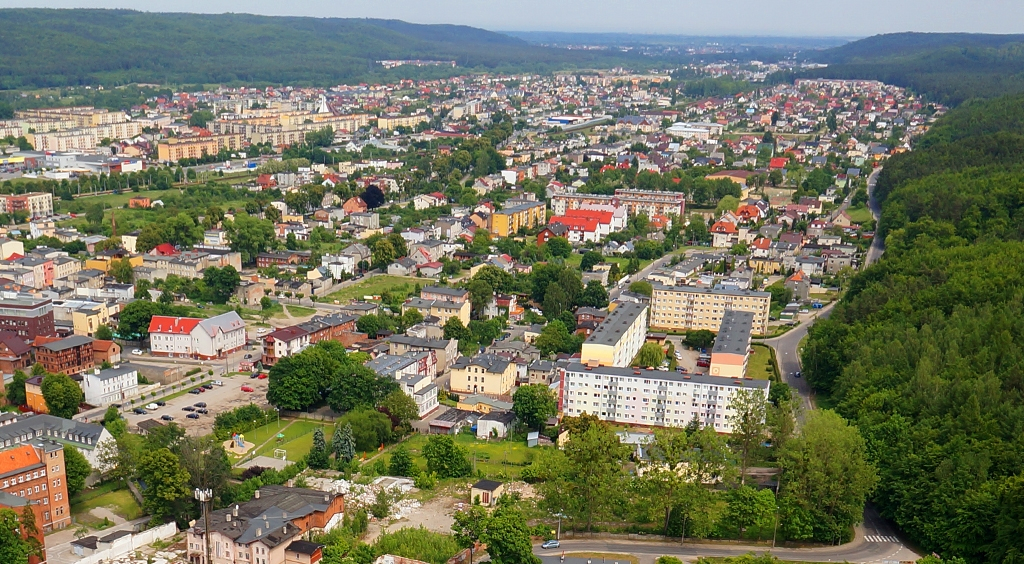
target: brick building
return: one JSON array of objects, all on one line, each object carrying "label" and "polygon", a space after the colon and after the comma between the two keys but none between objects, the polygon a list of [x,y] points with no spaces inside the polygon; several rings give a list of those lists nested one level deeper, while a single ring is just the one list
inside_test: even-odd
[{"label": "brick building", "polygon": [[64,447],[59,442],[41,440],[32,444],[21,445],[0,451],[0,491],[29,501],[35,513],[37,526],[42,533],[64,528],[71,524],[71,519],[64,464]]},{"label": "brick building", "polygon": [[69,376],[74,376],[93,368],[95,364],[95,359],[93,347],[94,339],[79,335],[73,335],[62,339],[46,342],[36,346],[36,356],[37,362],[43,365],[50,374],[63,373]]},{"label": "brick building", "polygon": [[12,292],[3,292],[0,296],[0,331],[11,331],[24,338],[30,339],[39,336],[51,336],[56,334],[54,325],[53,306],[50,299],[28,294]]}]

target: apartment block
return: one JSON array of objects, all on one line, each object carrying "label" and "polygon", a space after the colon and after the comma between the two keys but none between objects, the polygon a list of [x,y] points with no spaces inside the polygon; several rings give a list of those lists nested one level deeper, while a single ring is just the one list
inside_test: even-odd
[{"label": "apartment block", "polygon": [[50,374],[63,373],[69,376],[75,376],[93,368],[95,363],[92,338],[80,335],[74,335],[61,339],[51,340],[36,346],[36,359]]},{"label": "apartment block", "polygon": [[411,309],[415,309],[421,313],[425,319],[433,317],[438,320],[437,324],[442,326],[450,319],[454,317],[459,319],[463,324],[468,326],[470,319],[471,305],[468,301],[458,302],[436,299],[410,298],[402,305],[403,313]]},{"label": "apartment block", "polygon": [[0,492],[4,493],[4,498],[0,498],[0,505],[8,505],[3,500],[9,495],[27,501],[35,514],[36,524],[42,534],[67,527],[71,522],[71,518],[64,463],[64,447],[60,443],[47,440],[25,445],[14,446],[0,452]]},{"label": "apartment block", "polygon": [[734,378],[745,378],[749,358],[752,330],[755,314],[749,311],[727,310],[723,316],[719,331],[711,353],[710,370],[710,375]]},{"label": "apartment block", "polygon": [[31,217],[47,217],[53,215],[53,198],[51,193],[32,192],[23,194],[10,194],[0,195],[0,209],[7,213],[12,213],[20,211],[25,212]]},{"label": "apartment block", "polygon": [[650,217],[656,214],[665,215],[675,215],[683,218],[685,211],[685,198],[682,193],[628,189],[617,189],[613,195],[562,193],[554,194],[551,199],[552,210],[556,216],[565,216],[568,210],[583,209],[588,207],[599,206],[625,207],[629,216],[633,216],[643,213]]},{"label": "apartment block", "polygon": [[564,415],[576,417],[586,413],[610,422],[659,427],[682,427],[694,421],[723,433],[731,433],[733,411],[729,406],[733,395],[739,390],[754,389],[768,397],[769,385],[768,380],[742,380],[697,374],[614,367],[595,367],[574,363],[559,369],[559,409]]},{"label": "apartment block", "polygon": [[413,128],[421,123],[430,122],[430,117],[424,113],[410,115],[392,114],[381,115],[377,120],[377,128],[384,130],[392,130],[398,127],[402,127]]},{"label": "apartment block", "polygon": [[120,366],[102,370],[98,368],[84,372],[81,384],[84,394],[85,403],[97,407],[104,407],[116,403],[120,403],[138,395],[138,372],[136,368],[127,363]]},{"label": "apartment block", "polygon": [[99,459],[98,447],[104,443],[115,440],[109,432],[101,425],[66,419],[46,414],[26,414],[9,412],[0,414],[0,448],[8,448],[13,446],[37,444],[41,441],[53,440],[78,449],[94,469],[103,469],[103,464]]},{"label": "apartment block", "polygon": [[0,293],[0,330],[13,332],[23,338],[29,339],[39,336],[50,336],[55,334],[53,307],[52,301],[47,298],[42,298],[36,295],[5,291]]},{"label": "apartment block", "polygon": [[516,380],[516,365],[503,357],[492,354],[478,354],[471,358],[463,357],[457,360],[452,366],[450,384],[451,391],[461,394],[480,394],[492,397],[508,396],[511,392]]},{"label": "apartment block", "polygon": [[648,305],[628,302],[617,304],[608,316],[586,340],[582,345],[581,360],[582,364],[621,367],[629,366],[645,341],[648,327]]},{"label": "apartment block", "polygon": [[227,355],[242,348],[246,341],[245,324],[236,312],[231,311],[207,319],[154,316],[149,326],[151,352],[155,356],[163,356],[200,359],[207,360],[223,358]]},{"label": "apartment block", "polygon": [[216,155],[222,148],[232,151],[242,149],[243,136],[236,134],[224,134],[200,137],[193,137],[171,138],[167,142],[158,144],[158,160],[166,162],[175,162],[181,159],[190,158],[201,158],[205,155]]},{"label": "apartment block", "polygon": [[506,237],[514,235],[521,229],[531,229],[536,226],[545,224],[546,218],[546,204],[542,202],[531,202],[514,205],[494,212],[491,217],[491,234],[500,237]]},{"label": "apartment block", "polygon": [[703,329],[718,332],[724,315],[727,310],[747,311],[754,314],[752,330],[754,334],[768,334],[768,320],[771,297],[771,293],[743,290],[701,288],[690,286],[671,286],[655,283],[651,303],[650,327],[657,330],[677,332]]}]

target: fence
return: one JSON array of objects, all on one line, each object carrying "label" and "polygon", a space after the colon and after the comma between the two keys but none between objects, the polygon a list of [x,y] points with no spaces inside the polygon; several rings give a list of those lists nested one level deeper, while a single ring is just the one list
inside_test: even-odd
[{"label": "fence", "polygon": [[75,554],[80,556],[76,564],[98,564],[104,561],[123,557],[158,540],[165,540],[174,536],[179,532],[176,525],[173,521],[139,533],[135,533],[106,542],[97,541],[97,549],[90,554],[78,554],[78,549],[75,549]]}]

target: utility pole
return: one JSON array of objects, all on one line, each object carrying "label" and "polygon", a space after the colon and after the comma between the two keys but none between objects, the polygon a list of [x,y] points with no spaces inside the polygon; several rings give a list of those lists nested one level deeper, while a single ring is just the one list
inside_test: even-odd
[{"label": "utility pole", "polygon": [[212,550],[210,536],[210,526],[209,505],[212,501],[213,493],[211,489],[202,489],[196,488],[194,491],[194,496],[201,504],[204,516],[205,525],[204,532],[204,536],[206,548],[206,560],[204,564],[212,564]]}]

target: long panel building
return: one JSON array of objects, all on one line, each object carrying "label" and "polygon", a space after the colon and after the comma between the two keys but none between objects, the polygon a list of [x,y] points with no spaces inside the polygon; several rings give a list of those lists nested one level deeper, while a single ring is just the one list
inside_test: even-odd
[{"label": "long panel building", "polygon": [[753,312],[752,333],[762,335],[767,334],[771,293],[744,290],[701,288],[692,286],[671,286],[655,283],[653,287],[650,326],[658,330],[677,332],[703,329],[718,333],[725,313],[730,310]]}]

